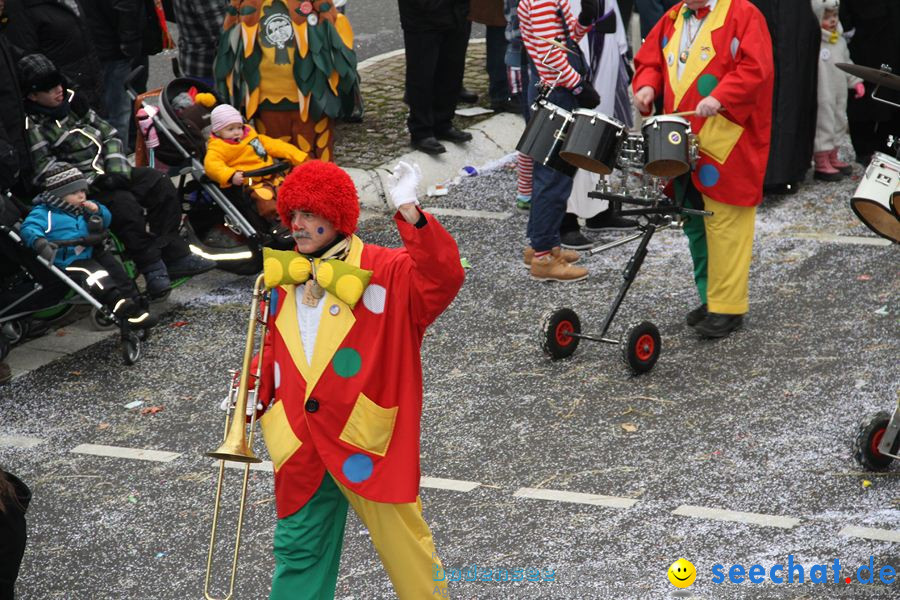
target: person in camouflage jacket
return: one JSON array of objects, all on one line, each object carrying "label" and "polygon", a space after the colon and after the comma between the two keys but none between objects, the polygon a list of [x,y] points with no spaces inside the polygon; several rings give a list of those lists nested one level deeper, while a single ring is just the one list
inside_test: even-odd
[{"label": "person in camouflage jacket", "polygon": [[163,296],[170,289],[171,278],[193,275],[215,268],[215,263],[191,253],[187,244],[178,234],[181,217],[180,201],[172,182],[163,174],[151,168],[134,168],[129,163],[116,130],[93,111],[71,90],[65,89],[61,75],[53,63],[40,53],[24,56],[18,63],[27,116],[26,132],[33,169],[33,183],[40,188],[48,171],[59,162],[66,162],[79,169],[91,186],[91,195],[109,208],[112,215],[111,229],[125,246],[128,255],[145,278],[150,296]]}]

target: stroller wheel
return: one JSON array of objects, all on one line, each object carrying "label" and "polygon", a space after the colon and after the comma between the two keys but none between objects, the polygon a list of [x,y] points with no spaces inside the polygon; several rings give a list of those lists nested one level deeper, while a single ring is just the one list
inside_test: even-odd
[{"label": "stroller wheel", "polygon": [[94,329],[98,331],[106,331],[114,329],[118,326],[114,319],[95,308],[92,308],[90,315],[90,321]]},{"label": "stroller wheel", "polygon": [[553,361],[571,356],[577,348],[580,338],[568,334],[581,332],[580,320],[575,312],[568,308],[562,308],[547,314],[544,318],[541,333],[541,348]]},{"label": "stroller wheel", "polygon": [[0,333],[8,340],[10,345],[15,345],[21,342],[27,337],[29,331],[30,325],[29,321],[20,319],[5,323],[0,330]]},{"label": "stroller wheel", "polygon": [[121,340],[121,351],[123,362],[127,365],[133,365],[140,359],[142,352],[141,342],[137,335],[133,332],[129,332],[124,334]]},{"label": "stroller wheel", "polygon": [[854,458],[863,468],[873,471],[882,471],[888,468],[893,459],[879,452],[878,448],[890,420],[890,415],[883,411],[877,413],[862,423],[859,428],[854,443]]},{"label": "stroller wheel", "polygon": [[661,338],[657,327],[651,322],[645,321],[630,328],[621,342],[622,358],[632,371],[636,375],[650,371],[658,359],[661,349]]},{"label": "stroller wheel", "polygon": [[135,333],[138,339],[142,342],[146,342],[151,337],[151,332],[149,328],[140,328],[135,330]]}]

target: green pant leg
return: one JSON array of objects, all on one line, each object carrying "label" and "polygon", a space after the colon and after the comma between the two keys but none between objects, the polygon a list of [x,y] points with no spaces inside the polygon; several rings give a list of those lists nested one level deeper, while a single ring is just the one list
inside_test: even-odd
[{"label": "green pant leg", "polygon": [[[704,217],[692,215],[684,218],[683,230],[688,239],[689,246],[694,268],[694,278],[700,299],[703,304],[707,304],[708,256]],[[675,181],[676,196],[685,197],[684,206],[700,210],[704,209],[702,197],[696,189],[690,184],[688,191],[683,189],[687,178]]]},{"label": "green pant leg", "polygon": [[270,600],[333,600],[339,567],[348,502],[334,483],[330,475],[326,473],[319,488],[307,504],[294,514],[277,521],[274,537],[275,572],[273,576]]}]

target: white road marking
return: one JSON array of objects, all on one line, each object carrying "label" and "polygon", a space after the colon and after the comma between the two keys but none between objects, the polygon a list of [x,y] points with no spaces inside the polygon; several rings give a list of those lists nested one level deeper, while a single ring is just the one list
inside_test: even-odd
[{"label": "white road marking", "polygon": [[856,526],[846,526],[840,530],[839,535],[846,537],[855,537],[873,540],[900,543],[900,531]]},{"label": "white road marking", "polygon": [[735,511],[688,505],[681,505],[672,514],[677,515],[705,519],[745,523],[755,525],[776,527],[790,529],[798,525],[801,521],[795,518],[756,513]]},{"label": "white road marking", "polygon": [[0,447],[9,447],[26,449],[34,447],[44,443],[45,439],[31,437],[12,435],[0,435]]},{"label": "white road marking", "polygon": [[[263,461],[259,463],[250,463],[250,469],[254,471],[267,472],[274,475],[274,469],[271,461]],[[225,461],[226,468],[243,469],[246,463],[244,463],[233,461]],[[216,460],[216,467],[218,463]]]},{"label": "white road marking", "polygon": [[427,212],[439,216],[477,218],[503,220],[509,219],[513,213],[465,209],[431,207],[425,206]]},{"label": "white road marking", "polygon": [[181,454],[172,452],[131,448],[112,446],[88,444],[82,444],[70,450],[70,452],[100,456],[162,462],[170,462],[181,456]]},{"label": "white road marking", "polygon": [[475,489],[481,485],[480,483],[468,481],[422,476],[419,483],[421,487],[446,490],[462,492],[469,492]]},{"label": "white road marking", "polygon": [[825,242],[854,245],[889,246],[893,243],[887,239],[876,237],[845,236],[823,233],[794,233],[783,237],[802,239],[806,239]]},{"label": "white road marking", "polygon": [[624,509],[631,508],[637,501],[636,499],[620,497],[590,494],[546,489],[526,488],[521,488],[514,493],[514,497],[526,498],[593,505]]}]

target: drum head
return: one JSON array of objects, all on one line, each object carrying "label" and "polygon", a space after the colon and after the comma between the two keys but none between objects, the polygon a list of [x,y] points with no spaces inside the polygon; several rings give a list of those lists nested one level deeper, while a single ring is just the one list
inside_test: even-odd
[{"label": "drum head", "polygon": [[559,156],[567,162],[579,168],[602,175],[606,175],[612,172],[611,168],[601,162],[582,155],[563,151]]},{"label": "drum head", "polygon": [[900,220],[893,212],[889,210],[882,204],[875,201],[863,198],[853,198],[851,201],[851,207],[861,221],[875,233],[880,236],[890,240],[896,243],[900,243]]},{"label": "drum head", "polygon": [[654,176],[661,177],[676,177],[682,175],[690,170],[690,165],[680,160],[657,160],[645,166],[645,171]]}]

